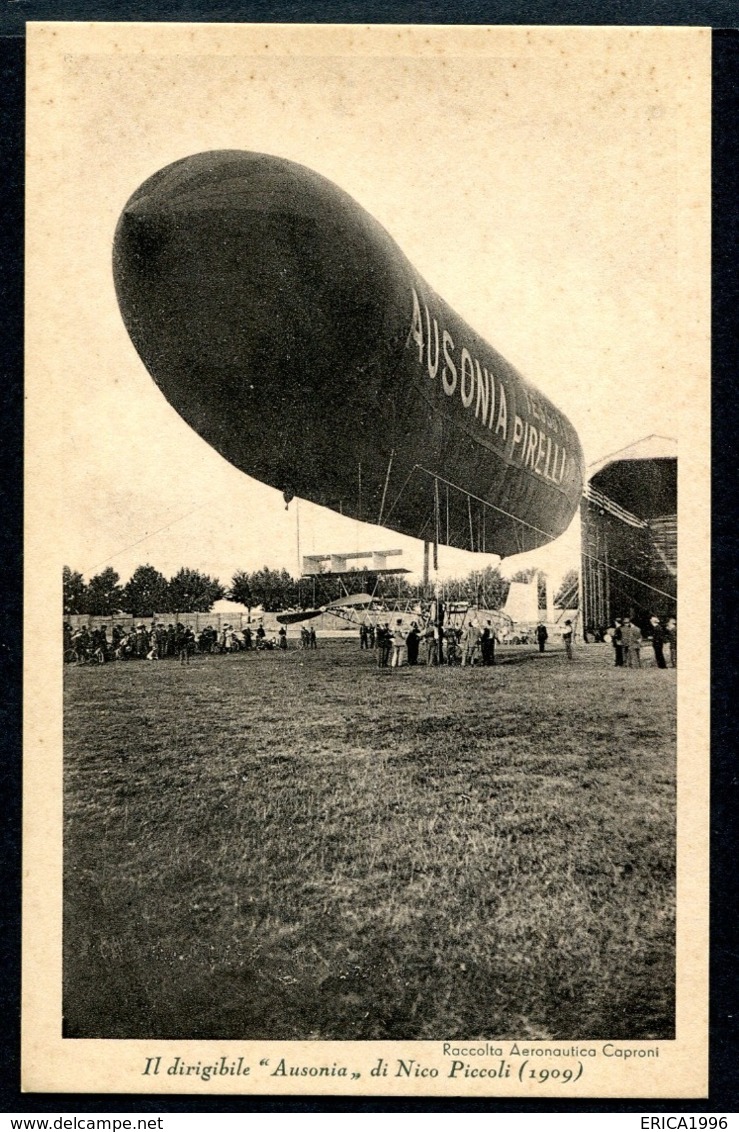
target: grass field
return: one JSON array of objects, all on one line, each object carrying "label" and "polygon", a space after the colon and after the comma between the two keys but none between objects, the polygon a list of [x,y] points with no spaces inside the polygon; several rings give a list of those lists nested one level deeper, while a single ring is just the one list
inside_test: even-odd
[{"label": "grass field", "polygon": [[271,1039],[668,1038],[674,1035],[675,672],[615,670],[609,646],[583,646],[569,665],[562,654],[513,650],[493,669],[406,669],[381,672],[353,641],[322,641],[319,650],[196,658],[192,665],[127,663],[65,670],[65,1034],[70,1037]]}]

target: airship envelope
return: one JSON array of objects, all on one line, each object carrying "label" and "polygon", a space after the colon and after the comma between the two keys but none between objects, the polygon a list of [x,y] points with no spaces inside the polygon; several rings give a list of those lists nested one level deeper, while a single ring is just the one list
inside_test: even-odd
[{"label": "airship envelope", "polygon": [[544,544],[566,530],[578,506],[583,484],[583,453],[571,423],[429,288],[384,228],[343,190],[308,168],[274,156],[240,151],[213,151],[179,160],[150,177],[129,199],[118,222],[113,251],[114,280],[122,316],[136,350],[160,389],[184,420],[235,467],[281,491],[408,535],[467,549],[505,556]]}]

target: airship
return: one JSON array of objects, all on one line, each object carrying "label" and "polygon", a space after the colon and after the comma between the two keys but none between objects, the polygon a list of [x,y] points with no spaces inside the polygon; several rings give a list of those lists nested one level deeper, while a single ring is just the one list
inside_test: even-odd
[{"label": "airship", "polygon": [[231,150],[199,153],[170,164],[146,180],[130,197],[118,221],[113,244],[114,283],[122,317],[136,351],[158,387],[184,421],[238,469],[282,492],[412,537],[503,557],[545,544],[565,531],[581,501],[584,456],[575,430],[564,414],[498,353],[427,284],[383,226],[339,186],[309,168],[275,155]]}]

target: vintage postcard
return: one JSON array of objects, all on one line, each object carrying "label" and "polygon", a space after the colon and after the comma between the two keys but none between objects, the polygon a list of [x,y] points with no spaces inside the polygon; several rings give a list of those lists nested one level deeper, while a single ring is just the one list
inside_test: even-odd
[{"label": "vintage postcard", "polygon": [[25,1091],[572,1098],[700,1098],[707,1094],[710,31],[698,28],[104,24],[40,23],[28,25],[23,1084]]}]

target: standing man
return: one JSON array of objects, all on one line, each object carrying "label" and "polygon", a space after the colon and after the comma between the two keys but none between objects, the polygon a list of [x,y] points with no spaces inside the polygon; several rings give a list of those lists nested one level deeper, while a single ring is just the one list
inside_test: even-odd
[{"label": "standing man", "polygon": [[548,633],[545,625],[541,621],[536,628],[536,636],[538,644],[539,652],[542,653],[545,651],[545,643],[548,638]]},{"label": "standing man", "polygon": [[569,619],[565,621],[562,637],[567,659],[571,661],[573,657],[572,643],[573,635],[572,623]]},{"label": "standing man", "polygon": [[481,634],[477,622],[473,620],[468,623],[464,631],[463,638],[463,645],[462,666],[474,666],[479,649]]},{"label": "standing man", "polygon": [[631,652],[632,628],[630,617],[623,617],[621,632],[622,650],[623,666],[632,667]]},{"label": "standing man", "polygon": [[393,635],[388,622],[386,621],[383,626],[382,652],[383,658],[382,667],[388,667],[393,644]]},{"label": "standing man", "polygon": [[657,667],[664,670],[667,667],[663,652],[664,646],[667,641],[667,636],[665,630],[657,617],[653,616],[650,620],[652,645]]},{"label": "standing man", "polygon": [[392,652],[391,667],[401,667],[403,664],[403,657],[406,647],[406,638],[401,619],[397,619],[396,626],[392,638]]},{"label": "standing man", "polygon": [[438,662],[438,643],[436,635],[436,627],[429,623],[424,632],[423,637],[425,648],[425,660],[426,666],[435,666]]},{"label": "standing man", "polygon": [[445,636],[446,644],[446,664],[449,666],[456,666],[459,662],[459,631],[450,623],[447,627]]},{"label": "standing man", "polygon": [[615,618],[614,627],[611,633],[611,641],[614,648],[615,656],[615,666],[622,667],[624,663],[624,657],[622,621],[620,618]]},{"label": "standing man", "polygon": [[190,627],[177,626],[181,630],[181,634],[179,638],[179,657],[181,665],[189,665],[191,656],[194,650],[195,638],[193,631]]},{"label": "standing man", "polygon": [[627,665],[632,668],[641,668],[640,654],[642,641],[642,635],[639,626],[629,619],[625,619],[624,632],[628,627],[628,647],[624,647],[624,654]]},{"label": "standing man", "polygon": [[378,667],[384,667],[383,660],[383,645],[384,631],[382,626],[378,621],[375,631],[375,639],[377,655],[377,663]]},{"label": "standing man", "polygon": [[670,646],[670,663],[672,668],[676,668],[677,660],[677,626],[675,617],[668,618],[665,632],[667,640]]},{"label": "standing man", "polygon": [[483,666],[495,666],[495,651],[496,635],[491,620],[488,619],[482,631],[481,639],[482,659]]},{"label": "standing man", "polygon": [[389,625],[386,621],[383,625],[378,622],[376,629],[376,642],[378,657],[378,666],[382,668],[387,668],[392,644],[392,637]]},{"label": "standing man", "polygon": [[418,661],[420,636],[417,624],[414,620],[411,625],[406,641],[406,645],[408,661],[409,666],[416,666]]}]

